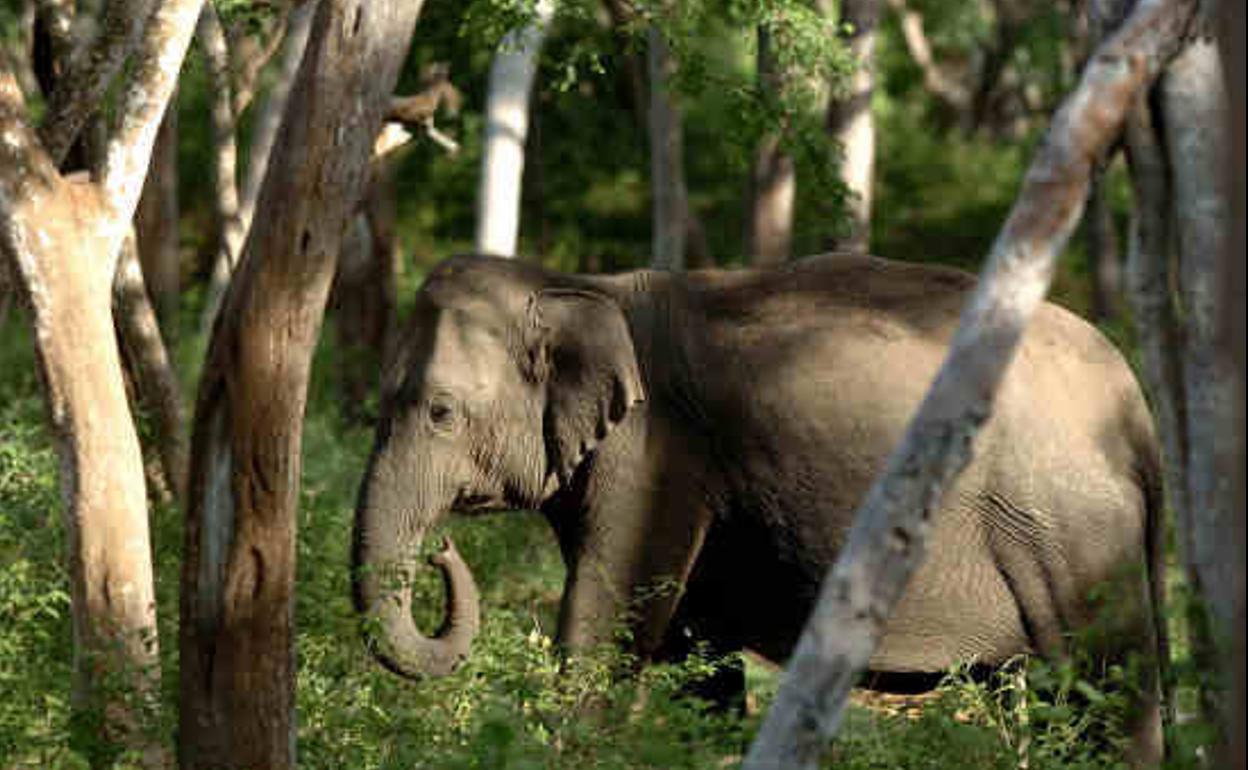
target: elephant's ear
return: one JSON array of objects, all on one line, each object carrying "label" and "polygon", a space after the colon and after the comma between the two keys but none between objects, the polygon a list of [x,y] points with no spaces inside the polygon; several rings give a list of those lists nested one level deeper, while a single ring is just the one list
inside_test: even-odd
[{"label": "elephant's ear", "polygon": [[611,298],[588,290],[548,289],[537,292],[529,302],[527,341],[530,375],[545,386],[546,400],[543,428],[550,472],[556,473],[561,483],[566,483],[585,456],[624,418],[630,408],[646,398],[632,337],[620,307]]}]

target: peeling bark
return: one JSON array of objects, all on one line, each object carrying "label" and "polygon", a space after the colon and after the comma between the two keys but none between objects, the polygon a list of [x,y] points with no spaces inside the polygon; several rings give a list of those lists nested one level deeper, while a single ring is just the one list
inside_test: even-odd
[{"label": "peeling bark", "polygon": [[1177,51],[1195,4],[1144,0],[1119,31],[1095,52],[1077,87],[1058,110],[1042,145],[1038,148],[1014,206],[992,248],[984,275],[968,303],[945,361],[902,441],[862,503],[840,555],[824,582],[818,602],[788,666],[779,693],[742,767],[747,768],[816,768],[826,740],[836,733],[849,692],[874,650],[893,607],[923,557],[931,512],[970,458],[972,439],[991,413],[994,394],[1030,318],[1048,290],[1058,254],[1079,220],[1094,161],[1114,142],[1133,103]]},{"label": "peeling bark", "polygon": [[344,228],[362,193],[374,140],[404,59],[421,2],[321,0],[257,204],[257,215],[236,274],[229,287],[209,347],[196,411],[182,581],[179,756],[182,768],[291,768],[295,766],[293,593],[300,448],[309,369]]}]

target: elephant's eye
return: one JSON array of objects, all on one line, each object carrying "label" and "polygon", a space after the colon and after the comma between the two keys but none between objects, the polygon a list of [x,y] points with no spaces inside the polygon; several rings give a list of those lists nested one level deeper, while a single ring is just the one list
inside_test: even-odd
[{"label": "elephant's eye", "polygon": [[431,401],[428,406],[428,416],[431,423],[436,427],[444,428],[450,426],[453,421],[454,415],[454,409],[452,404],[448,401],[440,399],[436,399]]}]

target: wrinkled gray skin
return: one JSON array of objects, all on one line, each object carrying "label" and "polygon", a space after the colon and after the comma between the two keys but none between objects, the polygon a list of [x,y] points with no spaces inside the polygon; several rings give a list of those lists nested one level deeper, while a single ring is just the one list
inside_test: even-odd
[{"label": "wrinkled gray skin", "polygon": [[[419,292],[396,368],[386,376],[382,420],[357,510],[354,558],[356,607],[380,619],[371,646],[385,666],[408,676],[445,674],[464,656],[478,621],[470,573],[454,553],[444,558],[451,602],[441,637],[426,638],[413,626],[408,593],[378,576],[393,570],[410,577],[423,534],[449,512],[539,508],[557,535],[567,567],[557,638],[570,651],[611,639],[620,608],[632,606],[632,644],[643,659],[679,656],[693,637],[723,652],[748,648],[778,663],[789,655],[861,498],[899,438],[943,357],[973,278],[954,270],[832,254],[767,272],[636,273],[596,277],[556,274],[516,261],[460,256],[438,267]],[[1062,656],[1068,637],[1093,619],[1090,590],[1108,584],[1109,626],[1098,649],[1106,655],[1157,650],[1152,604],[1159,594],[1157,448],[1144,400],[1124,360],[1091,326],[1053,305],[1040,310],[1000,391],[996,410],[977,441],[975,456],[935,516],[927,557],[890,621],[871,668],[892,676],[944,670],[960,660],[995,665],[1023,651]],[[1141,721],[1151,733],[1157,725],[1152,703]]]}]

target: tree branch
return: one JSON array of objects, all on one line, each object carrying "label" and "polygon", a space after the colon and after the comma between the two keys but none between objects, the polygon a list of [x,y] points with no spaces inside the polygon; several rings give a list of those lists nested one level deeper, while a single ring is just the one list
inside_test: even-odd
[{"label": "tree branch", "polygon": [[48,110],[40,129],[40,135],[49,154],[59,166],[84,125],[99,107],[108,88],[127,57],[137,46],[153,5],[153,0],[107,0],[101,17],[99,30],[92,42],[74,52],[48,100]]},{"label": "tree branch", "polygon": [[114,261],[127,232],[142,189],[155,140],[166,108],[176,85],[182,63],[204,0],[163,0],[152,13],[144,33],[133,72],[122,94],[119,107],[120,123],[110,137],[106,153],[100,186],[108,205],[113,209],[112,226],[108,235],[108,253]]},{"label": "tree branch", "polygon": [[924,30],[922,14],[907,7],[906,0],[888,0],[889,6],[897,14],[904,41],[911,58],[921,71],[925,88],[932,94],[959,113],[964,112],[970,108],[972,101],[972,95],[956,76],[946,70],[936,61]]},{"label": "tree branch", "polygon": [[873,653],[892,610],[924,556],[930,516],[970,458],[973,438],[991,413],[995,393],[1030,318],[1041,303],[1051,280],[1057,256],[1078,222],[1094,162],[1115,140],[1134,101],[1175,53],[1194,10],[1195,1],[1144,0],[1124,25],[1091,59],[1079,85],[1058,110],[1043,145],[1038,150],[1013,209],[992,247],[984,276],[968,302],[947,357],[904,437],[859,509],[845,546],[823,585],[818,602],[787,669],[780,691],[743,765],[746,770],[816,767],[826,741],[837,731],[849,691]]}]

